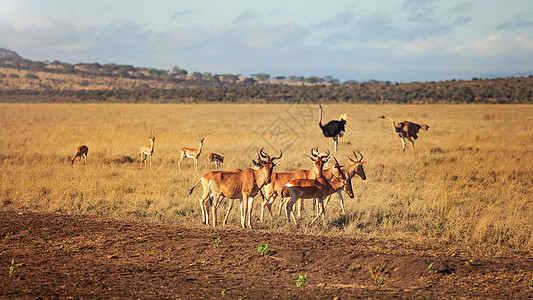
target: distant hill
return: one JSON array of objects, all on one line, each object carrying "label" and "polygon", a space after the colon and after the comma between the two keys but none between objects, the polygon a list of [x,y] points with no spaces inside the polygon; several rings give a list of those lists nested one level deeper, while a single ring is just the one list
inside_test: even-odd
[{"label": "distant hill", "polygon": [[11,60],[17,59],[21,59],[23,57],[21,57],[15,52],[7,49],[1,48],[0,49],[0,61]]},{"label": "distant hill", "polygon": [[23,58],[13,51],[0,48],[0,101],[5,102],[169,102],[177,103],[204,102],[257,103],[299,103],[306,102],[337,103],[533,103],[533,76],[511,77],[488,79],[454,80],[431,82],[394,83],[371,80],[364,82],[349,81],[342,83],[328,76],[324,78],[313,76],[307,78],[295,76],[271,78],[269,74],[259,73],[249,78],[231,74],[192,73],[175,66],[172,71],[127,65],[88,63],[71,64],[58,61],[48,62],[33,61]]}]

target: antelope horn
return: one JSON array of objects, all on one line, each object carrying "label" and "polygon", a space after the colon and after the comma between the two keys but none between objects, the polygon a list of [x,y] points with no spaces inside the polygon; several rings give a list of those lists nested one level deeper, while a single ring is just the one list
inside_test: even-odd
[{"label": "antelope horn", "polygon": [[271,160],[273,161],[281,158],[282,156],[282,151],[280,148],[280,155],[277,157],[273,157]]},{"label": "antelope horn", "polygon": [[339,164],[336,158],[334,157],[333,157],[335,161],[336,165],[340,165]]},{"label": "antelope horn", "polygon": [[271,159],[269,155],[265,152],[264,153],[264,148],[261,148],[260,153],[262,158],[264,158],[268,160],[270,160]]},{"label": "antelope horn", "polygon": [[354,152],[356,151],[352,151],[356,159],[356,161],[359,161],[356,153]]},{"label": "antelope horn", "polygon": [[361,162],[363,158],[363,156],[358,150],[358,152],[361,157],[359,160],[359,162]]},{"label": "antelope horn", "polygon": [[265,161],[263,161],[259,150],[257,152],[259,164],[260,162],[261,164]]},{"label": "antelope horn", "polygon": [[318,157],[318,150],[316,148],[312,148],[311,151],[311,155],[314,157]]},{"label": "antelope horn", "polygon": [[329,157],[330,155],[330,151],[328,148],[326,155],[326,157]]}]

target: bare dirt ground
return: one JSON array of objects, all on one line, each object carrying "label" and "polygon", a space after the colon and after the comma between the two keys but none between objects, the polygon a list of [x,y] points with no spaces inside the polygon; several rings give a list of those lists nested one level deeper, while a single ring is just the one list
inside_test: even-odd
[{"label": "bare dirt ground", "polygon": [[[400,242],[384,242],[342,237],[331,237],[271,232],[266,230],[214,229],[197,224],[185,225],[116,219],[103,216],[90,216],[38,213],[0,212],[0,298],[109,298],[254,299],[281,299],[426,298],[431,299],[456,298],[532,299],[533,290],[530,286],[533,274],[533,258],[471,256],[456,250],[452,245],[427,248]],[[268,244],[271,251],[266,257],[259,254],[257,244]],[[300,287],[296,285],[299,273],[308,276]],[[215,247],[218,237],[221,243]]]}]

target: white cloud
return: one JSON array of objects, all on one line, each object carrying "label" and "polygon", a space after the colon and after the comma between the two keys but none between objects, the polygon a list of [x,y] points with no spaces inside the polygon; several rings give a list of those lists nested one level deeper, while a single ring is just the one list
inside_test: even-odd
[{"label": "white cloud", "polygon": [[519,52],[529,52],[533,51],[533,39],[522,35],[520,35],[508,38],[501,34],[489,35],[485,40],[472,40],[456,45],[450,45],[443,51],[446,53],[480,57],[487,56],[498,56],[507,53],[509,54]]},{"label": "white cloud", "polygon": [[[513,53],[518,52],[525,53],[533,51],[533,39],[523,35],[519,35],[512,37],[506,37],[501,34],[493,34],[484,39],[480,40],[455,41],[442,38],[432,38],[423,40],[419,39],[403,44],[398,48],[402,50],[402,54],[421,54],[425,55],[440,54],[449,54],[465,56],[486,57],[496,56],[508,53]],[[392,49],[395,47],[389,47]]]},{"label": "white cloud", "polygon": [[21,18],[16,17],[10,19],[8,23],[17,31],[36,30],[49,28],[53,26],[53,22],[45,18],[40,16],[35,17]]}]

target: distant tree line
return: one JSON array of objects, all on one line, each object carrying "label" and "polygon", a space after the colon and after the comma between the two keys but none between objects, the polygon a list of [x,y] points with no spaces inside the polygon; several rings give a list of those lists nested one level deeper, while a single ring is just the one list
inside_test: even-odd
[{"label": "distant tree line", "polygon": [[[227,74],[220,75],[216,74],[195,72],[191,74],[176,65],[169,71],[151,68],[139,68],[129,65],[82,63],[74,65],[57,61],[49,63],[32,61],[19,56],[13,51],[0,48],[0,66],[22,70],[74,74],[83,77],[82,86],[90,86],[91,78],[99,76],[122,77],[140,80],[159,80],[171,83],[174,88],[150,88],[148,84],[141,84],[134,88],[97,90],[92,89],[80,90],[58,90],[48,85],[43,85],[38,89],[0,89],[0,101],[19,102],[139,102],[202,103],[216,102],[231,103],[299,103],[306,102],[337,103],[495,103],[533,103],[533,76],[489,79],[456,80],[433,82],[395,83],[370,80],[365,82],[349,81],[342,83],[330,76],[321,77],[279,76],[272,78],[269,74],[263,73],[254,74],[249,78],[244,78],[239,75]],[[28,80],[38,80],[39,76],[28,73],[24,78]],[[8,75],[0,73],[0,80]]]},{"label": "distant tree line", "polygon": [[208,103],[212,102],[231,103],[301,103],[310,102],[333,103],[396,103],[400,104],[429,103],[533,103],[533,76],[527,77],[485,80],[436,82],[432,83],[408,83],[404,84],[380,83],[369,84],[365,83],[349,85],[303,85],[299,86],[285,85],[215,86],[182,87],[169,89],[143,88],[99,90],[56,90],[52,89],[32,90],[0,90],[0,101],[49,102],[63,101],[68,102],[146,102],[169,103]]}]

